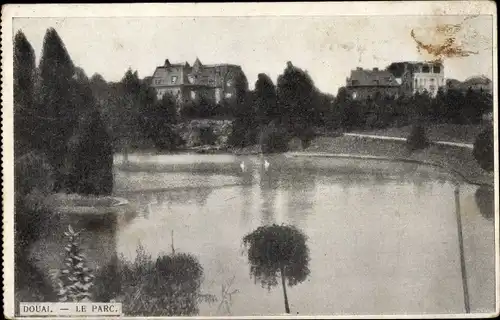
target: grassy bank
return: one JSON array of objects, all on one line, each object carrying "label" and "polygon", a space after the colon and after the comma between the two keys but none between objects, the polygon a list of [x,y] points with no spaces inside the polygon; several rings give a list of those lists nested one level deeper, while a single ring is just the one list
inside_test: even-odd
[{"label": "grassy bank", "polygon": [[494,178],[492,173],[489,173],[481,169],[474,158],[470,149],[448,146],[432,145],[423,150],[412,152],[407,151],[405,142],[399,141],[380,140],[346,136],[336,138],[326,137],[319,137],[313,140],[310,147],[303,151],[312,153],[322,152],[329,153],[384,157],[392,159],[404,159],[432,163],[460,173],[465,179],[472,183],[479,184],[494,185]]},{"label": "grassy bank", "polygon": [[[427,127],[427,132],[428,138],[432,141],[444,141],[466,143],[472,144],[477,136],[484,128],[484,126],[478,125],[467,125],[445,124],[435,124]],[[360,133],[372,135],[378,135],[405,138],[408,136],[412,128],[411,126],[398,127],[375,130],[371,130],[355,131],[355,133]]]}]

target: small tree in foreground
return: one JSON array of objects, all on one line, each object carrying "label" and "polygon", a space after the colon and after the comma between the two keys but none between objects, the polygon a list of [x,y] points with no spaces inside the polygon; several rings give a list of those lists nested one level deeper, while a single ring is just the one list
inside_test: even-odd
[{"label": "small tree in foreground", "polygon": [[490,172],[494,170],[494,148],[493,139],[494,141],[493,126],[489,126],[478,135],[475,141],[473,148],[473,155],[476,160],[483,170]]},{"label": "small tree in foreground", "polygon": [[285,308],[286,313],[290,313],[285,280],[288,280],[288,285],[293,286],[304,281],[310,273],[308,266],[309,260],[309,251],[306,242],[306,236],[299,230],[293,226],[272,224],[274,225],[262,226],[247,235],[243,238],[243,242],[248,249],[248,258],[250,266],[250,274],[265,287],[269,290],[273,287],[278,285],[278,277],[281,278],[283,289]]},{"label": "small tree in foreground", "polygon": [[407,139],[407,146],[410,151],[414,151],[424,149],[429,145],[429,142],[426,135],[425,128],[421,125],[415,125],[410,133],[410,134]]},{"label": "small tree in foreground", "polygon": [[54,275],[54,281],[58,290],[58,294],[60,302],[68,302],[91,301],[91,289],[93,285],[94,276],[91,271],[86,265],[85,257],[81,252],[79,240],[79,236],[80,232],[75,232],[70,225],[65,233],[68,239],[68,243],[65,247],[66,257],[64,261],[65,267],[61,271],[61,272]]}]

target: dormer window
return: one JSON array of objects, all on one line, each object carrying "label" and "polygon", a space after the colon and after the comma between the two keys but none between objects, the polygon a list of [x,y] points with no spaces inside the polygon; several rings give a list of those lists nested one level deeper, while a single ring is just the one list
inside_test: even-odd
[{"label": "dormer window", "polygon": [[171,79],[171,83],[174,84],[177,82],[178,77],[176,76],[172,76]]}]

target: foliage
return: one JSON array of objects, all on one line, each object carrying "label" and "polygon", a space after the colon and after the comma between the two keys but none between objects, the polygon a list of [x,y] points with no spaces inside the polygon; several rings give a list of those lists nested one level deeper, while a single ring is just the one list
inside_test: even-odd
[{"label": "foliage", "polygon": [[216,143],[217,138],[214,133],[212,128],[209,126],[204,126],[206,127],[201,127],[199,128],[200,132],[200,140],[202,145],[212,145]]},{"label": "foliage", "polygon": [[286,152],[288,147],[289,136],[285,129],[277,125],[275,121],[273,121],[266,126],[262,131],[260,137],[260,141],[261,149],[263,153]]},{"label": "foliage", "polygon": [[308,267],[309,259],[309,250],[306,243],[306,236],[294,226],[272,224],[274,225],[262,226],[247,235],[243,238],[244,245],[248,247],[248,257],[251,269],[250,270],[251,275],[265,287],[270,288],[278,284],[277,278],[278,278],[281,268],[284,268],[285,276],[288,281],[288,285],[293,286],[304,281],[310,272]]},{"label": "foliage", "polygon": [[306,243],[306,236],[294,226],[280,225],[273,224],[273,225],[262,226],[250,233],[244,236],[243,241],[244,245],[248,248],[248,258],[250,266],[250,273],[256,281],[259,281],[263,287],[271,288],[278,284],[277,278],[280,276],[282,282],[285,306],[285,312],[290,312],[286,290],[286,280],[288,280],[288,285],[293,286],[304,281],[310,273],[308,266],[309,262],[309,250]]},{"label": "foliage", "polygon": [[475,193],[475,200],[481,214],[485,219],[490,220],[494,220],[495,216],[494,203],[494,189],[488,186],[480,186]]},{"label": "foliage", "polygon": [[479,164],[482,169],[490,172],[494,170],[494,137],[493,126],[490,125],[478,135],[475,141],[473,148],[473,155],[476,160]]},{"label": "foliage", "polygon": [[254,101],[256,112],[257,123],[262,127],[271,121],[279,118],[280,115],[277,108],[277,98],[276,89],[271,79],[265,74],[261,73],[258,75],[258,79],[255,84],[255,101]]},{"label": "foliage", "polygon": [[407,139],[407,146],[410,151],[414,151],[419,150],[426,148],[429,144],[429,142],[426,135],[425,128],[421,125],[414,125],[411,132]]},{"label": "foliage", "polygon": [[42,55],[39,66],[40,74],[37,109],[44,110],[38,119],[36,119],[37,125],[33,128],[35,139],[35,148],[43,151],[47,156],[55,172],[57,190],[64,186],[64,165],[66,154],[66,145],[73,133],[80,115],[89,106],[78,105],[76,100],[80,99],[80,95],[77,91],[77,81],[74,65],[60,37],[54,29],[50,28],[46,33],[43,44]]},{"label": "foliage", "polygon": [[65,260],[65,268],[53,275],[55,284],[58,291],[59,301],[64,302],[74,302],[91,301],[91,289],[93,285],[94,276],[91,270],[86,265],[85,257],[82,255],[80,247],[79,238],[80,232],[75,232],[71,226],[68,226],[68,231],[64,233],[68,237],[68,242],[65,248],[66,257]]},{"label": "foliage", "polygon": [[[180,141],[179,137],[173,130],[172,126],[177,123],[177,103],[175,97],[169,94],[164,94],[161,99],[152,103],[146,105],[150,109],[143,109],[141,112],[144,119],[144,130],[146,135],[153,143],[156,148],[160,150],[173,150],[179,145]],[[145,87],[141,90],[144,90],[146,95],[151,95],[152,100],[154,96],[153,88]]]},{"label": "foliage", "polygon": [[313,82],[308,73],[288,62],[283,74],[278,77],[277,86],[277,99],[278,109],[281,115],[283,124],[287,127],[289,131],[297,135],[306,127],[313,125],[316,119],[314,107],[316,102],[317,92]]},{"label": "foliage", "polygon": [[252,92],[246,92],[246,94],[241,93],[236,99],[235,113],[235,117],[231,134],[228,140],[228,144],[234,147],[238,147],[242,148],[247,146],[257,144],[258,126],[254,105],[255,94]]},{"label": "foliage", "polygon": [[203,268],[194,256],[182,253],[162,256],[155,261],[145,253],[143,247],[138,247],[136,260],[132,263],[123,261],[121,269],[122,293],[119,299],[123,304],[125,314],[132,316],[144,315],[151,316],[190,316],[198,314],[198,302],[208,300],[213,302],[213,297],[204,295],[200,292],[201,283],[203,276]]},{"label": "foliage", "polygon": [[70,192],[74,193],[98,195],[111,195],[113,187],[113,175],[112,171],[113,161],[113,148],[111,139],[101,118],[100,112],[96,110],[90,116],[81,126],[80,135],[74,137],[74,145],[70,148],[72,155],[70,160],[72,165],[69,174],[67,187]]},{"label": "foliage", "polygon": [[15,36],[14,41],[14,63],[13,67],[14,97],[14,117],[15,155],[20,155],[26,152],[32,148],[33,134],[30,128],[34,127],[33,116],[35,111],[34,104],[35,59],[35,55],[34,50],[22,31],[18,31]]}]

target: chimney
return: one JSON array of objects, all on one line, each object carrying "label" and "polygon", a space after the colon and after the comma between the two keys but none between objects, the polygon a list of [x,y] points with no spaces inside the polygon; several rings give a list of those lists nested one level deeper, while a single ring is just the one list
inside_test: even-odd
[{"label": "chimney", "polygon": [[379,71],[379,68],[378,67],[374,67],[373,70],[374,71]]},{"label": "chimney", "polygon": [[362,67],[358,67],[357,66],[356,70],[360,71],[364,69]]},{"label": "chimney", "polygon": [[171,65],[168,59],[166,59],[165,62],[165,66],[170,66]]}]

